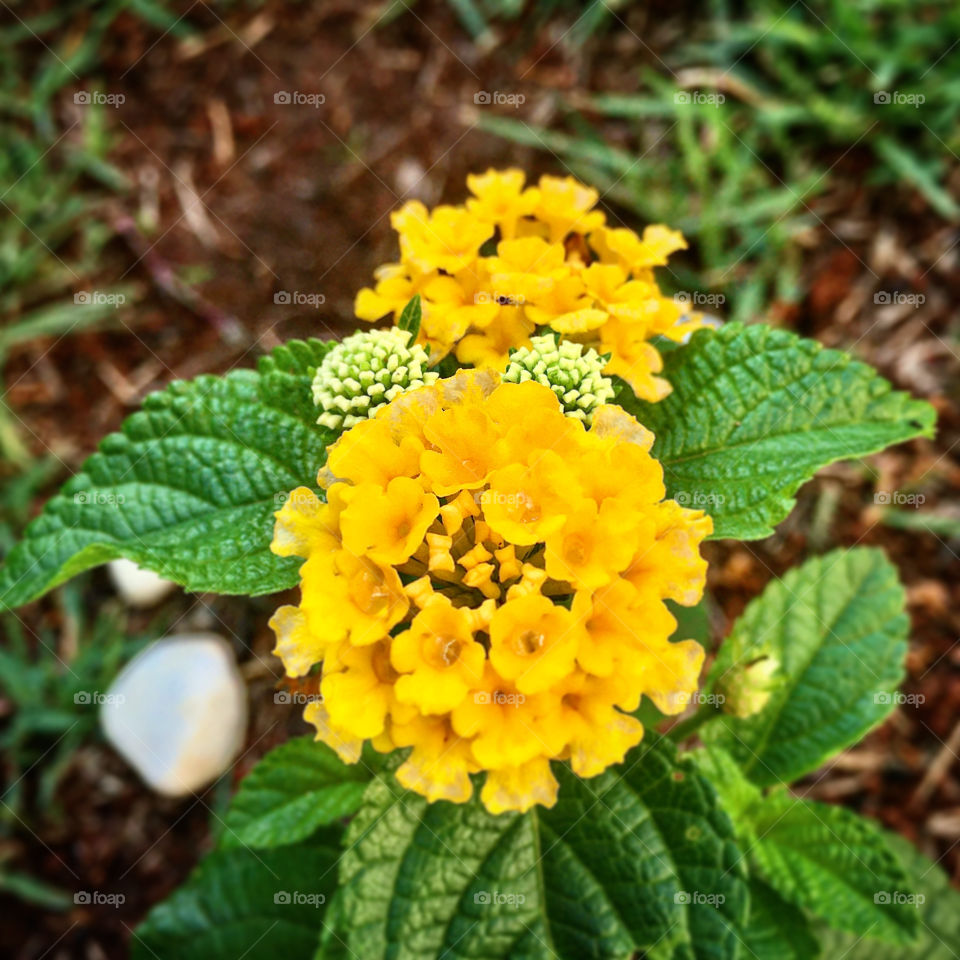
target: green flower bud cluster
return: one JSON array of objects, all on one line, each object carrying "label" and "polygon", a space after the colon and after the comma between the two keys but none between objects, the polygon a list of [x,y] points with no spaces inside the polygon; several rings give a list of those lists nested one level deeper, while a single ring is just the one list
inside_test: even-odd
[{"label": "green flower bud cluster", "polygon": [[417,344],[409,344],[410,332],[395,328],[360,332],[346,338],[329,351],[317,370],[312,384],[313,400],[322,412],[317,422],[321,425],[337,431],[345,430],[370,417],[381,407],[403,392],[435,382],[439,375],[426,369],[430,358],[425,350]]},{"label": "green flower bud cluster", "polygon": [[508,366],[503,376],[504,381],[517,383],[533,380],[549,387],[558,396],[566,415],[589,423],[596,408],[612,399],[614,393],[612,381],[601,373],[607,361],[592,348],[585,350],[581,344],[565,340],[556,341],[551,334],[531,338],[531,346],[517,349],[512,352]]}]

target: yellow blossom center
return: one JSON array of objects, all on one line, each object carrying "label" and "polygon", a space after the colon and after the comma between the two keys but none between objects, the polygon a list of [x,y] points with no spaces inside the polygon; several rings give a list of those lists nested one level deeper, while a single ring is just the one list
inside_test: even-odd
[{"label": "yellow blossom center", "polygon": [[366,568],[361,574],[352,580],[350,590],[352,597],[362,612],[371,616],[376,616],[384,612],[386,608],[390,605],[391,595],[385,584],[382,572],[376,569]]},{"label": "yellow blossom center", "polygon": [[538,652],[544,645],[546,641],[546,637],[543,633],[532,630],[526,630],[514,639],[512,646],[516,653],[521,656],[529,656]]},{"label": "yellow blossom center", "polygon": [[434,666],[438,668],[448,667],[456,663],[459,658],[462,647],[461,641],[453,636],[430,636],[423,645],[423,657]]},{"label": "yellow blossom center", "polygon": [[566,539],[564,543],[564,554],[569,563],[576,565],[582,564],[589,553],[589,549],[583,537],[575,535]]}]

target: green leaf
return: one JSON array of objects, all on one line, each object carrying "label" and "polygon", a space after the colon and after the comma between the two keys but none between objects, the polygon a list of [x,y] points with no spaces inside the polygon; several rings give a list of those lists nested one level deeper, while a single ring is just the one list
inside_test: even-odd
[{"label": "green leaf", "polygon": [[344,892],[342,887],[337,887],[328,904],[319,940],[319,944],[313,960],[354,960],[355,956],[351,954],[346,941],[347,935],[344,928],[343,911]]},{"label": "green leaf", "polygon": [[261,373],[240,369],[224,377],[204,376],[189,382],[177,382],[145,399],[143,410],[125,420],[121,432],[110,435],[27,529],[23,540],[11,551],[0,573],[0,610],[22,605],[84,570],[118,557],[126,557],[191,590],[253,595],[273,592],[295,586],[300,560],[276,557],[269,551],[274,515],[286,491],[302,484],[313,485],[330,436],[316,425],[310,398],[309,365],[320,361],[329,346],[319,341],[288,343],[262,362]]},{"label": "green leaf", "polygon": [[292,340],[273,349],[271,353],[258,359],[258,370],[260,377],[259,393],[261,401],[267,405],[281,409],[312,425],[316,423],[317,411],[312,398],[311,386],[317,368],[328,352],[337,345],[337,341],[325,341],[311,339],[307,341]]},{"label": "green leaf", "polygon": [[859,938],[823,926],[819,931],[826,958],[837,957],[846,960],[955,960],[960,954],[960,895],[951,885],[948,877],[941,868],[927,859],[900,835],[887,833],[886,838],[907,869],[908,885],[905,889],[887,891],[891,896],[898,895],[914,902],[920,924],[919,937],[912,945],[889,945]]},{"label": "green leaf", "polygon": [[860,935],[867,935],[900,943],[910,940],[917,929],[917,910],[910,904],[882,901],[885,894],[909,889],[909,879],[878,829],[868,821],[845,808],[810,802],[780,792],[772,794],[750,812],[749,830],[758,838],[750,846],[750,863],[782,897],[824,919],[831,926]]},{"label": "green leaf", "polygon": [[673,393],[654,405],[637,400],[629,391],[622,391],[618,400],[657,436],[652,452],[663,464],[668,494],[687,506],[702,506],[714,518],[714,538],[758,539],[769,535],[791,510],[797,489],[820,468],[839,459],[862,457],[916,436],[933,436],[935,416],[932,406],[890,389],[890,385],[869,367],[840,352],[822,348],[820,344],[768,326],[730,323],[718,330],[697,331],[688,345],[666,355],[663,376],[673,385]]},{"label": "green leaf", "polygon": [[[751,882],[761,880],[774,891],[769,897],[751,890],[751,921],[747,931],[747,943],[758,938],[760,946],[777,943],[779,929],[798,925],[796,910],[778,908],[776,894],[797,909],[806,910],[847,931],[902,942],[914,933],[916,922],[915,910],[898,903],[881,903],[884,892],[906,890],[907,877],[882,833],[869,821],[844,808],[805,801],[779,790],[764,797],[760,789],[748,781],[730,756],[716,747],[695,751],[692,755],[698,767],[717,789],[723,807],[731,817],[750,864]],[[798,945],[801,939],[790,934],[785,938]]]},{"label": "green leaf", "polygon": [[810,560],[770,584],[761,596],[750,603],[722,646],[710,675],[710,687],[722,691],[725,679],[742,665],[767,655],[781,663],[769,701],[759,713],[745,719],[721,713],[701,729],[703,740],[726,748],[753,782],[763,786],[792,781],[819,766],[831,756],[859,740],[895,708],[895,691],[903,679],[909,621],[904,611],[905,597],[895,569],[880,550],[861,548],[835,552]]},{"label": "green leaf", "polygon": [[322,826],[334,823],[352,814],[358,809],[371,774],[364,764],[345,765],[330,748],[305,736],[287,742],[268,753],[243,780],[227,812],[221,842],[223,848],[242,846],[261,848],[281,846],[306,839]]},{"label": "green leaf", "polygon": [[151,911],[135,933],[131,946],[133,960],[275,960],[311,960],[316,949],[327,900],[335,889],[339,831],[334,830],[321,842],[256,851],[244,848],[214,852],[203,861],[185,885]]},{"label": "green leaf", "polygon": [[407,304],[404,308],[399,319],[396,324],[399,329],[411,332],[410,342],[413,343],[418,336],[422,317],[422,307],[420,295],[416,294]]},{"label": "green leaf", "polygon": [[[745,950],[743,955],[751,960],[813,960],[820,955],[820,946],[803,911],[783,899],[774,889],[755,877],[751,877],[749,885],[750,897],[750,918],[744,937]],[[838,954],[826,954],[827,957],[842,956]]]},{"label": "green leaf", "polygon": [[728,818],[717,807],[714,791],[688,760],[678,760],[672,745],[651,735],[623,764],[592,780],[580,780],[564,765],[553,765],[561,786],[556,807],[498,816],[487,813],[476,798],[467,804],[431,803],[400,788],[388,773],[370,783],[364,804],[347,831],[341,870],[349,949],[363,960],[443,957],[526,958],[624,958],[641,949],[656,958],[735,958],[747,907],[746,887]]},{"label": "green leaf", "polygon": [[694,760],[698,768],[709,781],[718,794],[722,807],[726,811],[737,828],[748,819],[752,808],[762,802],[762,790],[746,778],[734,759],[726,750],[717,747],[707,746],[691,752],[689,756]]}]

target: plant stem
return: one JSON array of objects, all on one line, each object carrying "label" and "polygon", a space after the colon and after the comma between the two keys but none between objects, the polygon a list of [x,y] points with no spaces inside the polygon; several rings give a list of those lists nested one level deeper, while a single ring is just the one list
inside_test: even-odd
[{"label": "plant stem", "polygon": [[684,720],[679,722],[667,732],[667,736],[675,742],[680,742],[686,739],[699,729],[703,724],[718,716],[721,712],[719,706],[713,703],[703,703],[693,715]]}]

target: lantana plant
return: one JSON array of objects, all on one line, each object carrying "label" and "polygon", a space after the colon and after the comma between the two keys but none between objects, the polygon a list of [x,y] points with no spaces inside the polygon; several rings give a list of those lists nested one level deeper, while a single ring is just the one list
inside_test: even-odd
[{"label": "lantana plant", "polygon": [[799,958],[857,956],[862,937],[886,941],[897,956],[928,956],[922,872],[912,849],[849,810],[805,800],[788,789],[886,719],[898,700],[908,633],[903,590],[882,551],[857,547],[813,557],[753,600],[716,652],[686,633],[706,583],[703,540],[765,538],[788,515],[798,488],[822,466],[934,432],[933,408],[899,392],[863,363],[767,324],[708,326],[660,291],[653,273],[684,240],[663,225],[635,232],[608,225],[593,190],[569,178],[542,178],[535,187],[512,169],[470,177],[467,203],[434,209],[410,202],[394,215],[400,253],[357,298],[358,317],[395,325],[358,332],[343,342],[291,341],[262,358],[258,368],[173,384],[147,401],[45,508],[0,569],[0,609],[27,603],[86,568],[123,556],[195,591],[253,595],[300,590],[272,616],[277,654],[315,732],[272,750],[241,783],[211,851],[185,886],[152,912],[132,939],[133,956],[166,958],[503,957]]}]

